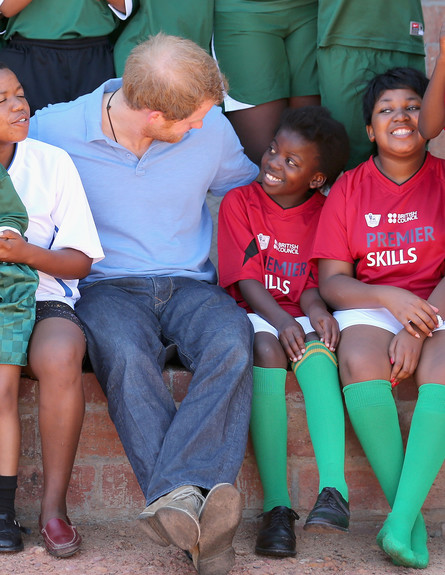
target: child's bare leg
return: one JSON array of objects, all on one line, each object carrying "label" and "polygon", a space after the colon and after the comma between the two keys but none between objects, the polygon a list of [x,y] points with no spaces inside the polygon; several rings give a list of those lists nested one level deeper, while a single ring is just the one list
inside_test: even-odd
[{"label": "child's bare leg", "polygon": [[12,476],[17,475],[19,457],[20,453],[20,441],[21,435],[18,408],[18,393],[21,369],[21,366],[1,364],[0,367],[0,436],[2,439],[0,442],[0,476]]},{"label": "child's bare leg", "polygon": [[38,378],[40,391],[39,410],[39,421],[42,446],[44,481],[44,491],[41,506],[41,520],[43,527],[52,518],[66,519],[66,495],[74,462],[84,414],[84,395],[81,374],[82,361],[85,351],[85,339],[78,326],[64,318],[48,318],[39,322],[35,327],[30,344],[29,363],[33,373]]}]

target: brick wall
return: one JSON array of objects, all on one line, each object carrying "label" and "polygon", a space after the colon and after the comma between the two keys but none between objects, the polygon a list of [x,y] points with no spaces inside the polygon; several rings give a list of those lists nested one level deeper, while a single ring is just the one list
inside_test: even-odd
[{"label": "brick wall", "polygon": [[[106,402],[98,383],[93,374],[88,373],[83,376],[87,404],[84,425],[68,498],[70,516],[84,520],[101,520],[117,518],[133,518],[144,506],[144,500],[107,413]],[[310,510],[316,496],[318,480],[314,456],[307,429],[302,395],[294,376],[289,372],[287,383],[289,426],[289,482],[293,506],[300,511]],[[20,518],[35,518],[38,514],[42,483],[41,458],[37,406],[38,384],[24,377],[21,388],[20,403],[23,431],[22,454],[20,464],[20,484],[17,503]],[[347,420],[347,452],[346,469],[353,519],[362,520],[385,514],[388,510],[381,491]],[[256,514],[261,507],[262,492],[250,443],[237,484],[243,494],[247,515]],[[427,71],[431,73],[438,50],[438,36],[441,23],[445,18],[445,0],[423,0],[426,28]],[[437,522],[445,522],[445,471],[442,469],[425,504],[427,520]],[[416,395],[415,386],[411,383],[399,386],[395,392],[404,435],[406,437]],[[191,375],[174,367],[165,371],[165,381],[179,403],[186,391]],[[445,136],[440,136],[431,143],[431,152],[445,158]]]}]

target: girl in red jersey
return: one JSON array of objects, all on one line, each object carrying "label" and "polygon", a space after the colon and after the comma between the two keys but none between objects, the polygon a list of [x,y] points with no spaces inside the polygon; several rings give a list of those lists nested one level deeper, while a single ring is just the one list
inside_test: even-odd
[{"label": "girl in red jersey", "polygon": [[348,531],[349,519],[348,492],[344,474],[344,413],[334,351],[338,341],[338,327],[319,295],[317,287],[317,268],[309,262],[320,212],[325,199],[321,191],[325,184],[332,184],[347,162],[348,140],[344,127],[332,118],[325,108],[315,106],[289,110],[283,115],[279,129],[261,161],[261,181],[230,190],[220,206],[218,239],[220,282],[248,313],[255,330],[254,351],[254,387],[250,429],[264,493],[263,523],[257,538],[255,550],[260,554],[282,557],[296,555],[294,523],[298,517],[292,509],[287,484],[287,425],[285,383],[288,365],[290,360],[304,395],[308,424],[319,471],[319,497],[305,524],[305,529],[315,531]]},{"label": "girl in red jersey", "polygon": [[423,99],[419,120],[419,131],[425,139],[431,139],[439,135],[442,130],[445,126],[445,21],[440,31],[439,46],[439,54],[436,61],[435,67]]},{"label": "girl in red jersey", "polygon": [[[314,257],[319,259],[320,293],[334,309],[342,333],[338,353],[341,380],[351,422],[392,509],[377,537],[377,543],[397,564],[424,569],[428,564],[427,533],[420,510],[445,457],[445,358],[443,353],[445,334],[439,314],[445,309],[445,286],[442,280],[445,270],[445,162],[426,153],[426,142],[418,130],[419,112],[428,81],[422,73],[410,68],[395,68],[375,77],[369,84],[364,97],[364,113],[369,139],[377,144],[377,155],[344,175],[332,189],[322,213],[314,248]],[[420,391],[412,421],[407,447],[404,453],[397,412],[391,387],[413,374]]]}]

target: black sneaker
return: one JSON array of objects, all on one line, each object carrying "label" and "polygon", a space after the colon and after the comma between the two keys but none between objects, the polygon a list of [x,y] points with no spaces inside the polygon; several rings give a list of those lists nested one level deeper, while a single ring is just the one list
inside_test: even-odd
[{"label": "black sneaker", "polygon": [[312,510],[309,514],[304,526],[304,530],[316,532],[331,531],[341,531],[345,532],[349,531],[349,519],[350,517],[349,504],[335,488],[329,487],[325,487],[318,496],[317,500]]},{"label": "black sneaker", "polygon": [[24,547],[21,534],[22,531],[26,531],[9,513],[0,513],[0,552],[15,552],[23,550]]},{"label": "black sneaker", "polygon": [[291,509],[284,506],[278,506],[267,512],[262,514],[263,520],[261,528],[258,534],[255,549],[256,554],[280,557],[296,556],[296,537],[294,529],[294,522],[300,517]]}]

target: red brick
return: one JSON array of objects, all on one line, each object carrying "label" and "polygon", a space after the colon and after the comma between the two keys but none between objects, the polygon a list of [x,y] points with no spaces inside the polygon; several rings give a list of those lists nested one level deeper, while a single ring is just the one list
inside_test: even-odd
[{"label": "red brick", "polygon": [[260,479],[255,459],[253,455],[251,457],[244,459],[244,461],[235,483],[242,496],[244,509],[249,509],[262,510],[263,502],[263,493]]},{"label": "red brick", "polygon": [[135,476],[129,463],[121,464],[109,464],[103,466],[102,477],[102,498],[101,502],[104,508],[117,510],[117,514],[132,517],[140,513],[145,508],[145,499],[138,484]]},{"label": "red brick", "polygon": [[38,466],[31,464],[20,464],[18,478],[18,488],[16,496],[17,508],[21,510],[20,515],[28,517],[32,516],[39,512],[40,508],[40,501],[43,490],[43,479],[41,470]]},{"label": "red brick", "polygon": [[101,458],[120,457],[120,458],[125,456],[120,440],[114,426],[107,412],[104,410],[97,412],[95,411],[91,412],[87,410],[85,417],[77,455],[80,459],[92,456],[100,456]]},{"label": "red brick", "polygon": [[79,507],[84,512],[88,513],[89,507],[97,505],[102,506],[96,484],[97,482],[97,471],[95,466],[89,465],[75,464],[73,470],[67,496],[67,504],[69,509],[77,509],[77,515]]},{"label": "red brick", "polygon": [[22,462],[24,458],[30,459],[40,457],[40,439],[38,435],[37,424],[37,417],[33,414],[21,414],[20,420],[22,433],[21,450]]},{"label": "red brick", "polygon": [[35,405],[37,401],[38,395],[38,382],[29,378],[22,377],[20,382],[19,395],[19,400],[21,405],[30,404]]},{"label": "red brick", "polygon": [[94,404],[99,406],[106,405],[107,401],[98,381],[93,373],[84,373],[82,377],[85,396],[85,401],[89,404]]},{"label": "red brick", "polygon": [[384,513],[389,513],[389,507],[384,496],[381,488],[372,470],[364,458],[362,461],[358,461],[352,466],[347,466],[346,471],[346,480],[348,485],[351,510],[372,510]]},{"label": "red brick", "polygon": [[192,378],[192,374],[179,367],[170,367],[164,371],[164,380],[168,388],[172,393],[175,401],[178,402],[182,401],[187,393],[188,387]]},{"label": "red brick", "polygon": [[364,455],[362,448],[353,428],[346,411],[345,412],[345,432],[346,444],[345,449],[346,453],[346,457],[355,457]]},{"label": "red brick", "polygon": [[301,457],[314,457],[313,449],[307,425],[306,412],[304,409],[293,409],[288,406],[288,455],[297,455]]}]

